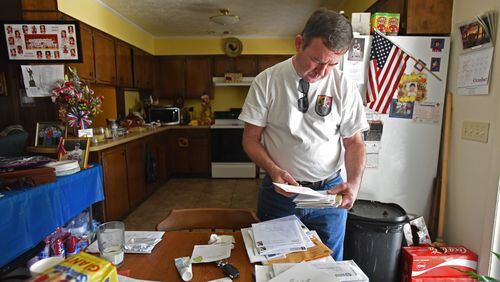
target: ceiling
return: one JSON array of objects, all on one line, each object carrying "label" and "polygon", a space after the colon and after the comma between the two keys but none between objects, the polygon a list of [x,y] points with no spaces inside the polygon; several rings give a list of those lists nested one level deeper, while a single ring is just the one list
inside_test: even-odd
[{"label": "ceiling", "polygon": [[[347,0],[140,0],[98,0],[104,5],[147,32],[156,37],[204,37],[220,37],[225,31],[232,35],[242,37],[292,37],[301,31],[309,15],[316,9],[320,7],[327,7],[333,10]],[[218,15],[221,8],[228,8],[231,14],[240,16],[240,21],[234,25],[224,26],[209,21],[209,16]]]}]

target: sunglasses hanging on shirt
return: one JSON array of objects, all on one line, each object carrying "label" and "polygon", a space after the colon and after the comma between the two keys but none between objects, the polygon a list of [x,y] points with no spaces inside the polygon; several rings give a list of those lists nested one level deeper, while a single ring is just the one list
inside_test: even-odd
[{"label": "sunglasses hanging on shirt", "polygon": [[306,113],[308,109],[309,105],[308,98],[309,86],[310,86],[309,82],[305,81],[304,79],[300,79],[299,82],[298,91],[304,95],[298,99],[298,108],[302,113]]}]

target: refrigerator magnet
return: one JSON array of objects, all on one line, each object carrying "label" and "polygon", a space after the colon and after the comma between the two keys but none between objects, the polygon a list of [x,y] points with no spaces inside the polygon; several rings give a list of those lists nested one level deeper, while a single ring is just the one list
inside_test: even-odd
[{"label": "refrigerator magnet", "polygon": [[393,118],[412,119],[413,117],[413,113],[414,103],[412,102],[403,102],[396,100],[398,99],[393,99],[391,103],[389,115],[389,117]]},{"label": "refrigerator magnet", "polygon": [[432,57],[431,60],[431,68],[430,68],[432,72],[439,72],[440,70],[440,66],[441,58],[436,57]]},{"label": "refrigerator magnet", "polygon": [[415,62],[414,68],[420,72],[422,72],[426,66],[426,63],[419,59],[416,63]]},{"label": "refrigerator magnet", "polygon": [[431,44],[430,49],[431,47],[432,52],[442,52],[443,47],[444,49],[444,44],[445,42],[443,38],[432,38],[431,40]]}]

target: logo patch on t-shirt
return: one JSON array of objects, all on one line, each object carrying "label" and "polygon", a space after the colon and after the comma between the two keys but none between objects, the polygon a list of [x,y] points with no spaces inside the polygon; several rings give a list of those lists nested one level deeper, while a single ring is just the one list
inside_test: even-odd
[{"label": "logo patch on t-shirt", "polygon": [[324,95],[319,95],[317,98],[315,108],[316,113],[320,116],[324,116],[328,115],[331,111],[332,101],[332,97]]}]

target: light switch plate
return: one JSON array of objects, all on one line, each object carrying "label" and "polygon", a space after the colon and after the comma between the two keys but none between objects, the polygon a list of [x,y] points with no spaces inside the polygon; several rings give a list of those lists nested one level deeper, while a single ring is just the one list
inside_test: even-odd
[{"label": "light switch plate", "polygon": [[463,122],[462,133],[462,139],[486,143],[488,142],[489,126],[489,122],[479,122],[469,121],[465,121]]}]

